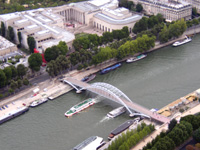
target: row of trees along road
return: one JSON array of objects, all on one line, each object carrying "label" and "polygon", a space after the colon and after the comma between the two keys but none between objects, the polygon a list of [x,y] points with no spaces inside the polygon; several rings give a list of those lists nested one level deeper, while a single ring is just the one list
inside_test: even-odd
[{"label": "row of trees along road", "polygon": [[[0,71],[0,88],[2,88],[7,87],[7,88],[9,92],[9,93],[13,93],[18,88],[19,90],[22,85],[23,82],[24,85],[28,85],[29,83],[28,79],[23,77],[26,76],[28,68],[26,68],[23,64],[19,64],[16,69],[15,66],[11,66],[7,67],[2,70],[1,68]],[[4,97],[2,96],[8,96],[4,94],[6,93],[3,94],[5,95],[0,94],[0,98]]]},{"label": "row of trees along road", "polygon": [[132,1],[124,0],[120,0],[119,3],[119,7],[124,7],[130,10],[130,11],[134,11],[139,12],[143,11],[143,6],[139,3],[135,6],[134,2]]},{"label": "row of trees along road", "polygon": [[108,147],[106,150],[129,150],[138,143],[145,137],[149,134],[154,131],[154,126],[151,124],[147,126],[145,123],[141,123],[141,126],[140,123],[137,127],[137,129],[129,131],[128,129],[125,133],[122,133],[122,135],[118,136]]},{"label": "row of trees along road", "polygon": [[178,146],[183,143],[190,137],[191,137],[193,133],[193,138],[197,141],[195,142],[200,142],[200,132],[199,128],[200,124],[200,114],[196,114],[198,115],[189,115],[181,118],[179,124],[177,124],[177,122],[175,119],[171,120],[171,121],[168,127],[168,131],[166,132],[161,132],[160,135],[159,135],[144,147],[143,146],[143,150],[172,150],[177,146]]}]

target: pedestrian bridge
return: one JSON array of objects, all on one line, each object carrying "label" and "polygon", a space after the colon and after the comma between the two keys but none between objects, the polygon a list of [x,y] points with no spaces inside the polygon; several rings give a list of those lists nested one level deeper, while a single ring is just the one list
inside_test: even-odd
[{"label": "pedestrian bridge", "polygon": [[163,123],[170,122],[170,119],[166,117],[151,111],[148,109],[140,105],[135,103],[128,98],[122,91],[115,87],[107,83],[98,82],[96,83],[91,84],[74,79],[75,78],[67,77],[69,78],[65,78],[66,83],[70,83],[70,85],[72,85],[77,86],[81,88],[89,91],[104,97],[108,99],[118,103],[124,105],[129,112],[131,116],[138,115],[139,115],[147,117],[159,122]]}]

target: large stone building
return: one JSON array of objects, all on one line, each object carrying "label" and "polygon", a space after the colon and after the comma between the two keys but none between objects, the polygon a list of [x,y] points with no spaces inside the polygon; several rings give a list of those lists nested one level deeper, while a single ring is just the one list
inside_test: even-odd
[{"label": "large stone building", "polygon": [[[73,3],[66,5],[56,7],[44,8],[39,9],[13,13],[0,15],[0,21],[4,21],[6,28],[9,26],[13,27],[15,34],[15,41],[18,42],[18,38],[17,33],[21,31],[22,37],[22,45],[28,49],[27,38],[30,36],[34,36],[36,43],[36,48],[41,51],[53,45],[57,45],[60,40],[65,41],[68,45],[70,47],[75,37],[74,33],[67,31],[66,24],[70,22],[76,22],[79,26],[97,28],[95,29],[100,30],[103,32],[110,32],[116,29],[121,29],[125,26],[128,26],[129,30],[131,31],[135,23],[143,17],[140,15],[131,13],[128,9],[124,8],[118,8],[118,0],[91,0],[93,1],[88,1]],[[73,26],[74,31],[79,29]]]},{"label": "large stone building", "polygon": [[196,8],[198,13],[200,13],[200,0],[184,0],[184,1],[189,3],[193,6],[192,7]]},{"label": "large stone building", "polygon": [[91,26],[103,32],[110,32],[113,30],[117,29],[121,29],[125,26],[128,26],[130,31],[133,27],[135,23],[141,19],[143,17],[140,15],[131,13],[128,9],[124,8],[119,8],[118,5],[118,0],[91,0],[93,1],[88,1],[76,3],[72,3],[68,5],[65,5],[61,7],[58,7],[52,8],[52,11],[63,16],[66,22],[69,21],[75,21],[79,22],[79,23],[87,26]]},{"label": "large stone building", "polygon": [[158,13],[162,14],[165,19],[169,21],[173,21],[178,20],[182,18],[185,18],[183,19],[187,20],[191,19],[192,11],[192,5],[186,2],[182,1],[174,1],[168,0],[170,1],[162,0],[164,1],[154,0],[132,0],[133,2],[137,4],[138,3],[142,4],[143,8],[148,15],[157,15]]},{"label": "large stone building", "polygon": [[17,51],[17,46],[3,37],[1,35],[0,38],[0,56],[3,56],[10,53],[11,52]]},{"label": "large stone building", "polygon": [[21,31],[22,38],[22,42],[21,40],[22,45],[26,48],[28,48],[27,38],[30,36],[33,36],[36,42],[36,48],[40,50],[40,51],[52,46],[53,45],[57,45],[61,40],[66,42],[66,43],[70,45],[71,43],[75,38],[74,34],[71,33],[65,30],[64,29],[64,21],[63,17],[56,14],[51,13],[51,11],[46,9],[41,8],[39,9],[33,10],[13,13],[0,15],[0,21],[2,21],[5,23],[5,27],[8,28],[8,26],[14,27],[13,28],[15,35],[15,41],[18,42],[18,38],[17,33]]}]

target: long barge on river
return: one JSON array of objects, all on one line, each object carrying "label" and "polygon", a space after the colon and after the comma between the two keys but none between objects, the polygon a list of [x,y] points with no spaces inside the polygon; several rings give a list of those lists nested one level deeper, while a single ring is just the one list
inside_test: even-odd
[{"label": "long barge on river", "polygon": [[29,110],[29,107],[25,106],[20,108],[19,108],[10,112],[9,112],[3,116],[1,117],[0,118],[0,124],[1,124],[7,121],[20,115],[24,113]]},{"label": "long barge on river", "polygon": [[120,63],[118,63],[110,67],[108,67],[100,71],[100,74],[104,74],[109,72],[118,68],[123,64]]}]

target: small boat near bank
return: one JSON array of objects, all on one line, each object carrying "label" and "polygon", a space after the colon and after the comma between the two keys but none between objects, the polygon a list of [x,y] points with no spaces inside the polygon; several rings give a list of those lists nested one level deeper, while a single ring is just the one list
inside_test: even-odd
[{"label": "small boat near bank", "polygon": [[100,71],[100,74],[104,74],[109,72],[118,68],[123,64],[120,63],[118,63],[110,67],[108,67]]},{"label": "small boat near bank", "polygon": [[141,54],[135,57],[132,57],[126,60],[126,63],[131,63],[142,59],[146,57],[148,55],[144,54]]},{"label": "small boat near bank", "polygon": [[44,103],[48,101],[48,98],[44,98],[37,100],[33,101],[30,105],[30,107],[35,107]]},{"label": "small boat near bank", "polygon": [[92,80],[96,77],[96,74],[92,74],[90,75],[85,77],[80,81],[87,82],[88,82]]},{"label": "small boat near bank", "polygon": [[72,149],[75,150],[96,150],[98,149],[105,144],[105,142],[102,137],[95,136],[91,136],[93,137],[90,137],[79,144]]},{"label": "small boat near bank", "polygon": [[109,112],[107,115],[109,118],[114,118],[126,112],[126,108],[123,106],[121,107],[119,107]]},{"label": "small boat near bank", "polygon": [[185,39],[181,41],[176,41],[176,42],[171,45],[175,47],[176,47],[187,43],[192,41],[192,39],[187,37],[186,35],[185,38]]},{"label": "small boat near bank", "polygon": [[93,105],[94,103],[95,105],[95,101],[94,100],[96,99],[90,98],[88,99],[87,99],[75,105],[66,112],[65,115],[67,117],[69,117],[87,108]]},{"label": "small boat near bank", "polygon": [[21,107],[17,109],[12,111],[5,114],[4,116],[0,117],[0,124],[1,124],[7,121],[20,115],[28,111],[29,109],[30,108],[26,106],[22,106],[24,107]]}]

